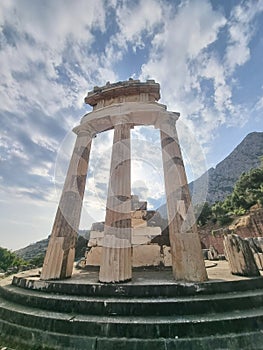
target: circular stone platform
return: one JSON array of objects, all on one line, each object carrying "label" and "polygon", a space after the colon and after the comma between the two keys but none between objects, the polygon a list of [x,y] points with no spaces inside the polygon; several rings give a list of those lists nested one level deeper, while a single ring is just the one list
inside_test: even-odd
[{"label": "circular stone platform", "polygon": [[72,278],[61,281],[41,281],[37,270],[28,271],[0,281],[0,345],[7,345],[17,349],[92,349],[96,350],[121,349],[143,350],[202,349],[260,349],[263,341],[263,278],[246,278],[230,275],[226,261],[219,261],[215,267],[210,261],[206,265],[210,280],[203,283],[181,283],[173,281],[172,270],[141,269],[133,271],[133,280],[127,283],[111,284],[98,283],[98,269],[75,270]]}]

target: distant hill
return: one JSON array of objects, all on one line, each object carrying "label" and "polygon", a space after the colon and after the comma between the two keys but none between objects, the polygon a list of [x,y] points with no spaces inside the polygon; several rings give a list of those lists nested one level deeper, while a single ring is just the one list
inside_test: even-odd
[{"label": "distant hill", "polygon": [[48,245],[49,239],[49,237],[47,238],[31,244],[14,252],[20,257],[27,261],[29,261],[33,259],[37,256],[44,255],[46,251]]},{"label": "distant hill", "polygon": [[[20,257],[27,261],[34,259],[38,256],[44,256],[46,252],[47,249],[50,236],[47,238],[31,244],[14,252]],[[85,251],[87,246],[87,235],[89,238],[89,230],[81,230],[77,240],[76,249],[75,259],[79,259],[85,255]]]},{"label": "distant hill", "polygon": [[200,187],[205,185],[205,179],[208,178],[208,189],[206,201],[210,203],[213,203],[224,200],[226,196],[232,192],[235,183],[243,172],[246,172],[253,168],[259,167],[261,162],[260,158],[263,157],[263,132],[254,132],[247,135],[239,145],[222,161],[215,168],[211,168],[199,178],[189,184],[190,188],[191,189],[195,188],[197,192]]}]

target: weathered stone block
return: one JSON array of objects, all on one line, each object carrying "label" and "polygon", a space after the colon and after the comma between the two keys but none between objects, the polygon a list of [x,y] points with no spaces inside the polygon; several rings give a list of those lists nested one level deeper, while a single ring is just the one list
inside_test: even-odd
[{"label": "weathered stone block", "polygon": [[146,226],[148,227],[138,227],[134,229],[132,229],[132,235],[135,236],[140,236],[138,235],[146,236],[150,236],[152,238],[161,234],[161,228],[159,227],[150,227]]},{"label": "weathered stone block", "polygon": [[146,222],[145,218],[147,211],[145,210],[136,210],[131,212],[131,226],[135,228],[140,227],[146,227],[147,225],[147,220]]},{"label": "weathered stone block", "polygon": [[86,255],[86,265],[89,266],[100,266],[101,262],[102,251],[102,247],[92,247],[88,252]]},{"label": "weathered stone block", "polygon": [[90,234],[90,239],[92,239],[103,238],[104,236],[104,231],[91,231]]},{"label": "weathered stone block", "polygon": [[254,245],[257,247],[258,252],[263,253],[263,237],[254,237],[252,238],[253,240]]},{"label": "weathered stone block", "polygon": [[230,266],[231,273],[236,275],[247,276],[251,277],[254,276],[259,276],[260,274],[248,241],[244,240],[236,234],[229,234],[224,237],[224,245],[226,253],[227,258]]},{"label": "weathered stone block", "polygon": [[218,253],[216,249],[212,246],[210,246],[208,252],[207,251],[207,256],[208,260],[218,260]]},{"label": "weathered stone block", "polygon": [[140,227],[145,227],[147,226],[147,222],[145,220],[138,218],[132,218],[131,221],[131,226],[135,228]]},{"label": "weathered stone block", "polygon": [[146,245],[150,244],[151,240],[151,237],[150,237],[146,235],[134,236],[133,234],[132,239],[132,244],[133,246],[142,245]]},{"label": "weathered stone block", "polygon": [[88,247],[92,247],[101,246],[103,245],[104,232],[94,231],[92,231],[92,235],[91,235],[89,240],[88,243]]},{"label": "weathered stone block", "polygon": [[147,266],[159,266],[161,261],[160,248],[160,246],[156,244],[153,244],[149,245],[144,245],[136,246],[132,248],[132,266],[134,267]]},{"label": "weathered stone block", "polygon": [[259,270],[263,270],[263,253],[254,253],[253,256],[254,254],[254,258],[256,263]]},{"label": "weathered stone block", "polygon": [[163,262],[164,266],[169,267],[167,266],[172,266],[172,262],[171,249],[169,246],[163,246]]}]

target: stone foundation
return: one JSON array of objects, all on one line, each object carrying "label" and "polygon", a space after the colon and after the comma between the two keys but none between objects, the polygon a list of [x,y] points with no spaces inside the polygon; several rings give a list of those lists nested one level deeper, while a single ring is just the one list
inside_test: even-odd
[{"label": "stone foundation", "polygon": [[[172,261],[170,247],[166,246],[160,246],[157,244],[148,244],[150,245],[145,244],[145,245],[132,246],[132,267],[143,267],[156,266],[154,267],[163,266],[168,267],[172,266]],[[90,248],[86,255],[86,266],[100,266],[101,261],[102,247],[96,246]]]},{"label": "stone foundation", "polygon": [[229,281],[223,280],[224,275],[218,274],[215,280],[202,283],[178,283],[173,280],[172,268],[159,271],[152,269],[134,271],[133,282],[103,284],[98,282],[98,271],[90,271],[80,272],[63,281],[40,281],[37,270],[30,271],[0,282],[0,328],[2,345],[19,350],[53,349],[62,350],[110,350],[114,349],[137,350],[141,349],[146,350],[233,349],[262,349],[263,337],[262,329],[263,311],[261,306],[263,301],[263,277],[250,279],[242,278]]}]

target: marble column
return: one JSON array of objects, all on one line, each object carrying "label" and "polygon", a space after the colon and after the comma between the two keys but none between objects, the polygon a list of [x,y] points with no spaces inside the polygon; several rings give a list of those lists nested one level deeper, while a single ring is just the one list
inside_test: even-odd
[{"label": "marble column", "polygon": [[198,234],[189,191],[188,184],[183,161],[178,139],[176,128],[176,121],[179,116],[175,113],[170,113],[170,115],[164,118],[161,124],[160,128],[162,151],[164,174],[165,188],[167,203],[167,211],[169,227],[169,235],[171,248],[173,275],[176,280],[182,280],[186,281],[199,282],[207,280],[207,275],[203,258],[200,240]]},{"label": "marble column", "polygon": [[131,165],[130,142],[130,125],[122,123],[115,126],[114,131],[114,136],[111,161],[110,178],[108,190],[103,247],[99,277],[99,281],[108,283],[125,281],[130,280],[132,275],[131,252]]},{"label": "marble column", "polygon": [[58,208],[54,222],[52,231],[42,270],[41,276],[41,280],[60,279],[71,277],[75,255],[75,246],[80,219],[87,175],[92,136],[90,132],[84,132],[86,131],[78,133],[74,149],[70,163]]}]

